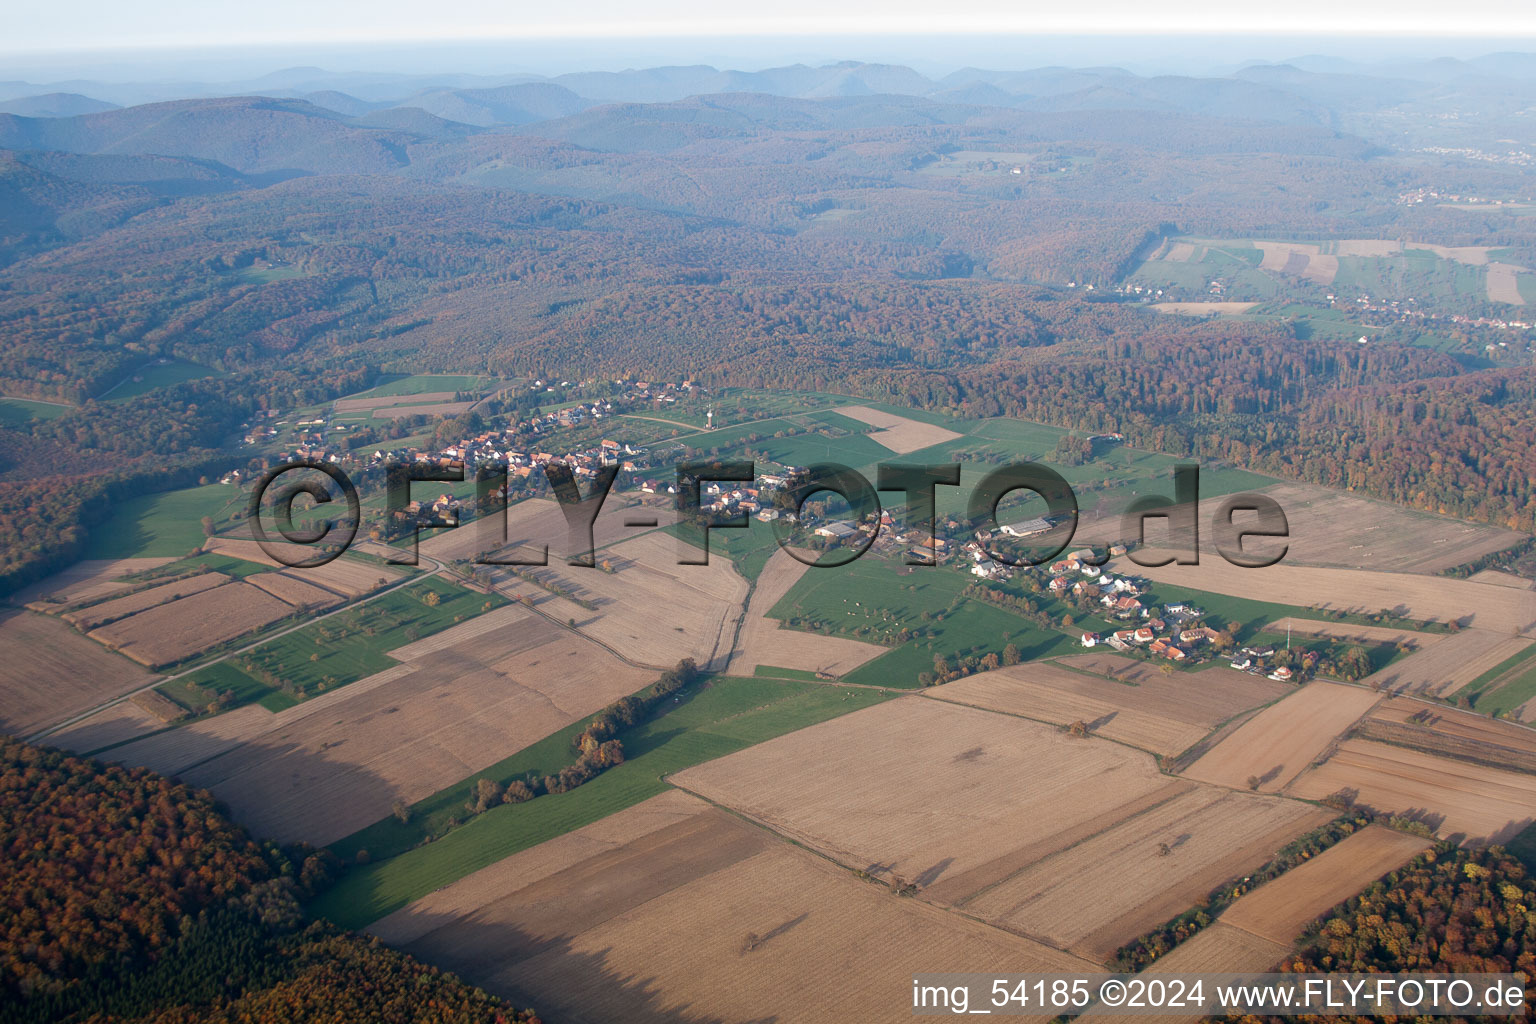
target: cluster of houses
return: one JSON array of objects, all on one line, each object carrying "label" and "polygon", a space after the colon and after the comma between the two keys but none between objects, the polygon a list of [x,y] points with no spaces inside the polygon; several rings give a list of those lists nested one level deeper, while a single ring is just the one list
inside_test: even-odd
[{"label": "cluster of houses", "polygon": [[1102,643],[1122,652],[1143,648],[1151,654],[1173,662],[1182,662],[1192,657],[1197,646],[1214,641],[1221,634],[1207,626],[1196,626],[1180,629],[1171,628],[1166,620],[1159,618],[1148,620],[1145,625],[1115,631],[1106,637],[1090,632],[1084,632],[1081,637],[1082,646],[1092,648]]},{"label": "cluster of houses", "polygon": [[[1266,646],[1245,646],[1234,655],[1229,666],[1233,669],[1266,676],[1270,679],[1282,682],[1289,682],[1294,679],[1293,669],[1282,665],[1267,668],[1266,663],[1276,655],[1275,647]],[[1310,661],[1310,651],[1306,654]]]}]

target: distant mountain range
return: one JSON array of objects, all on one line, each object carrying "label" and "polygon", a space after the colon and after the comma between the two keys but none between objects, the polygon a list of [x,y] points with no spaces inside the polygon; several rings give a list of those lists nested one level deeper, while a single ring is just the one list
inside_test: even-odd
[{"label": "distant mountain range", "polygon": [[568,116],[607,103],[662,103],[709,95],[751,93],[794,99],[848,98],[887,95],[930,98],[939,102],[1045,111],[1141,109],[1296,123],[1332,124],[1342,112],[1375,109],[1432,98],[1438,102],[1487,97],[1492,89],[1522,103],[1536,102],[1536,54],[1502,53],[1473,58],[1366,66],[1336,57],[1302,56],[1280,64],[1251,64],[1226,77],[1140,76],[1119,68],[1041,68],[1021,71],[968,68],[934,79],[905,66],[846,62],[816,66],[797,65],[756,71],[723,70],[703,65],[567,74],[554,77],[335,73],[316,68],[291,68],[247,81],[218,83],[0,82],[0,112],[33,117],[69,117],[170,100],[242,96],[298,100],[354,118],[392,109],[416,108],[441,119],[478,128],[515,127]]}]

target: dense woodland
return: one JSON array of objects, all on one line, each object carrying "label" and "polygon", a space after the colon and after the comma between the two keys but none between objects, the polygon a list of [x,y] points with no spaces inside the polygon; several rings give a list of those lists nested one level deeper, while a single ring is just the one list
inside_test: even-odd
[{"label": "dense woodland", "polygon": [[[1536,990],[1530,985],[1536,970],[1536,885],[1520,861],[1500,848],[1469,850],[1443,845],[1374,884],[1327,916],[1303,939],[1301,951],[1280,966],[1287,972],[1460,972],[1523,973],[1527,979],[1526,1005],[1531,1006]],[[1300,1021],[1364,1021],[1381,1018],[1303,1017],[1285,1018]],[[1251,1023],[1256,1018],[1233,1018]]]},{"label": "dense woodland", "polygon": [[91,1021],[100,1024],[195,1024],[348,1021],[534,1024],[537,1019],[381,944],[320,923],[306,923],[298,901],[328,882],[332,869],[324,855],[258,845],[226,819],[208,795],[144,770],[117,767],[0,737],[0,1022]]},{"label": "dense woodland", "polygon": [[[1528,470],[1533,461],[1530,354],[1493,367],[1470,340],[1452,355],[1388,341],[1361,348],[1299,336],[1287,322],[1198,322],[1154,314],[1106,293],[1169,235],[1306,240],[1376,238],[1501,248],[1500,259],[1536,261],[1536,218],[1485,208],[1398,201],[1416,188],[1515,198],[1530,190],[1520,167],[1391,150],[1375,84],[1352,100],[1344,83],[1287,72],[1282,83],[1115,80],[1128,109],[1054,109],[999,93],[883,95],[913,76],[881,77],[880,94],[824,100],[753,93],[600,105],[577,98],[496,112],[482,96],[453,99],[468,124],[409,107],[370,121],[295,99],[184,100],[59,119],[0,116],[0,394],[77,403],[67,416],[0,428],[0,524],[22,541],[5,549],[0,588],[12,589],[77,557],[88,530],[123,496],[185,483],[221,461],[251,418],[359,389],[380,369],[702,379],[708,383],[830,389],[969,415],[1015,415],[1082,430],[1120,430],[1136,445],[1216,459],[1521,529],[1536,527]],[[164,357],[190,361],[222,374],[119,401],[111,389]],[[1403,94],[1402,123],[1430,137],[1457,94],[1431,88]],[[1457,308],[1508,312],[1471,296]]]}]

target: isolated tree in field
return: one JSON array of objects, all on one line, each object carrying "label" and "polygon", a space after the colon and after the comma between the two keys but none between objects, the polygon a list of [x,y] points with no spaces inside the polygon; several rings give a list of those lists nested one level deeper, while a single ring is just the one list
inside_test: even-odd
[{"label": "isolated tree in field", "polygon": [[395,800],[392,806],[392,813],[395,818],[403,824],[409,822],[411,816],[409,807],[401,800]]},{"label": "isolated tree in field", "polygon": [[439,605],[441,601],[440,595],[436,591],[430,590],[424,594],[422,601],[429,607],[435,607]]},{"label": "isolated tree in field", "polygon": [[211,517],[205,515],[201,520],[202,531],[205,537],[212,537],[214,534],[214,523]]},{"label": "isolated tree in field", "polygon": [[1020,664],[1021,660],[1021,653],[1015,644],[1009,643],[1004,649],[1001,663],[1005,666],[1014,666]]}]

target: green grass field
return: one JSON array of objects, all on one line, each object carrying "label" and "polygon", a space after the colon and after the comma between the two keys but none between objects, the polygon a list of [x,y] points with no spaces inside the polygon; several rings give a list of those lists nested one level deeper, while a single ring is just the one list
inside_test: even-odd
[{"label": "green grass field", "polygon": [[105,401],[121,402],[147,393],[158,388],[211,376],[218,376],[218,372],[207,367],[180,360],[174,360],[166,363],[159,363],[138,369],[127,379],[117,384],[100,397]]},{"label": "green grass field", "polygon": [[0,398],[0,427],[16,428],[24,426],[36,420],[49,420],[58,418],[72,411],[73,406],[15,398]]},{"label": "green grass field", "polygon": [[[429,577],[348,611],[327,618],[259,646],[238,659],[240,669],[258,680],[269,674],[309,694],[336,688],[396,664],[385,652],[507,603],[502,596],[477,593],[437,577]],[[427,594],[437,595],[437,605],[427,604]]]},{"label": "green grass field", "polygon": [[[663,776],[886,699],[877,691],[790,681],[720,677],[689,689],[671,711],[625,734],[626,761],[569,793],[542,796],[523,804],[497,806],[439,839],[386,860],[377,859],[355,868],[310,906],[311,912],[350,928],[361,927],[445,885],[515,853],[598,820],[666,790]],[[336,850],[356,852],[371,836],[387,843],[389,834],[377,825],[335,845]],[[447,806],[467,800],[471,779],[433,798]],[[551,756],[562,741],[568,748],[569,737],[562,732],[544,742],[552,745],[538,754],[527,751],[530,763]]]},{"label": "green grass field", "polygon": [[287,694],[251,677],[230,661],[223,661],[202,668],[157,687],[157,691],[175,702],[191,713],[201,715],[205,712],[206,701],[193,696],[195,686],[218,695],[228,692],[232,695],[226,709],[256,702],[273,713],[297,705],[298,701]]},{"label": "green grass field", "polygon": [[[963,600],[960,595],[974,580],[952,566],[907,568],[893,561],[867,556],[846,566],[808,571],[768,614],[799,629],[817,625],[817,632],[828,632],[876,643],[901,643],[845,677],[848,682],[902,688],[917,688],[919,673],[932,672],[936,655],[952,659],[1001,651],[1012,642],[1027,661],[1066,651],[1069,640],[1063,633],[1042,631],[1031,622],[1004,609],[973,600]],[[926,634],[901,642],[901,629]]]},{"label": "green grass field", "polygon": [[238,488],[220,484],[209,485],[142,496],[122,503],[108,520],[93,530],[82,557],[88,559],[185,556],[203,544],[206,538],[200,521],[206,516],[212,518],[216,528],[228,524],[232,513],[244,511],[245,496]]},{"label": "green grass field", "polygon": [[1504,660],[1452,695],[1457,698],[1465,696],[1473,699],[1473,705],[1479,713],[1506,714],[1536,696],[1536,644]]}]

